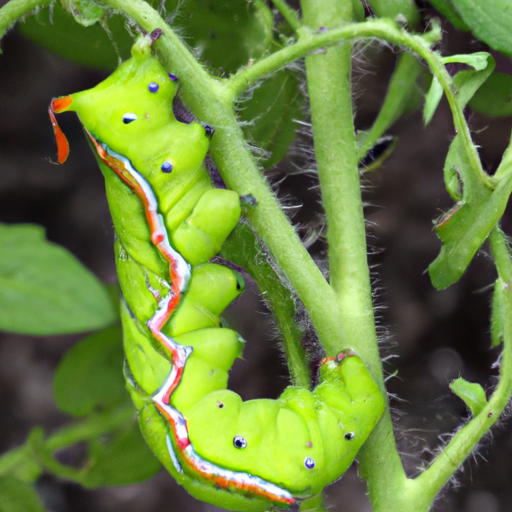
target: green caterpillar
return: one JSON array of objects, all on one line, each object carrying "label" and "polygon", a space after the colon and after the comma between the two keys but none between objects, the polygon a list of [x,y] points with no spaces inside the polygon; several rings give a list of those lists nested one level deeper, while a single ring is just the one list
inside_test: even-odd
[{"label": "green caterpillar", "polygon": [[261,512],[270,508],[297,509],[302,500],[318,493],[345,472],[384,411],[384,399],[362,360],[350,352],[322,361],[318,386],[313,390],[289,386],[277,400],[260,399],[243,402],[237,394],[226,389],[229,369],[242,352],[243,342],[235,331],[220,327],[220,314],[244,289],[243,277],[230,268],[210,262],[240,218],[240,197],[233,191],[214,188],[204,162],[212,130],[198,123],[184,124],[175,119],[171,106],[177,90],[176,76],[168,73],[151,54],[152,38],[142,37],[132,49],[132,58],[120,66],[110,77],[92,89],[52,100],[49,111],[57,141],[59,162],[64,162],[70,148],[53,114],[74,110],[79,116],[105,178],[107,194],[116,233],[117,268],[123,297],[122,317],[128,389],[139,412],[141,430],[150,447],[174,478],[197,498],[228,509]]}]

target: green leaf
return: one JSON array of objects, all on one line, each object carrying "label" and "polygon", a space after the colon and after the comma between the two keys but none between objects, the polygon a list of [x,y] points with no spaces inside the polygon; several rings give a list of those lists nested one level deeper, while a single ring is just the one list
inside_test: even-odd
[{"label": "green leaf", "polygon": [[[173,25],[188,44],[199,52],[204,62],[212,68],[223,73],[230,73],[254,59],[261,57],[268,49],[272,40],[273,23],[271,12],[262,0],[232,0],[228,2],[220,2],[213,0],[188,0],[184,2],[177,0],[166,0],[165,9],[173,18]],[[101,23],[107,27],[110,34],[98,24],[87,27],[77,24],[58,1],[52,5],[51,9],[45,8],[18,25],[20,31],[35,42],[68,59],[84,65],[101,69],[113,70],[117,67],[120,57],[123,61],[129,57],[133,36],[127,29],[126,18],[116,14],[101,19]],[[148,2],[157,9],[161,3],[156,0]],[[95,14],[86,13],[83,17],[92,20]],[[86,5],[85,0],[74,0]],[[180,70],[174,70],[178,76]]]},{"label": "green leaf", "polygon": [[425,98],[425,103],[423,113],[423,120],[425,126],[430,122],[436,110],[443,95],[443,89],[438,79],[434,76],[431,83],[429,90]]},{"label": "green leaf", "polygon": [[458,54],[447,56],[442,58],[443,64],[452,63],[460,63],[468,65],[472,67],[477,71],[481,71],[487,68],[489,64],[491,57],[489,53],[485,52],[478,52],[471,54]]},{"label": "green leaf", "polygon": [[[495,66],[495,62],[491,55],[486,52],[478,52],[471,54],[453,55],[442,59],[444,64],[457,63],[465,64],[474,68],[473,70],[464,70],[457,72],[453,79],[453,84],[459,105],[463,109],[471,98],[492,72]],[[425,105],[423,114],[425,126],[429,123],[433,116],[438,106],[443,94],[442,87],[437,78],[434,76],[425,100]]]},{"label": "green leaf", "polygon": [[106,289],[73,255],[63,248],[47,241],[44,235],[44,229],[34,225],[10,225],[0,224],[0,312],[0,329],[20,333],[43,335],[79,332],[101,328],[113,323],[116,319],[115,311]]},{"label": "green leaf", "polygon": [[[436,223],[436,231],[443,243],[440,254],[429,267],[429,272],[433,285],[439,289],[445,288],[458,280],[463,274],[476,252],[485,240],[504,212],[512,187],[512,181],[509,176],[499,181],[494,191],[483,183],[481,176],[472,170],[464,148],[458,134],[451,144],[444,167],[444,175],[446,187],[450,195],[458,203]],[[459,71],[452,80],[460,107],[464,108],[475,92],[487,78],[494,68],[494,60],[486,51],[468,55],[454,55],[443,59],[444,63],[461,63],[472,66],[474,70]],[[424,116],[426,123],[430,120],[440,99],[439,82],[434,78],[426,102]]]},{"label": "green leaf", "polygon": [[[512,190],[512,173],[505,174],[497,183],[496,187],[493,191],[480,181],[479,177],[472,173],[463,148],[457,135],[450,148],[449,155],[450,162],[456,162],[461,167],[456,170],[462,181],[462,199],[448,212],[437,221],[435,229],[443,244],[440,254],[429,267],[429,272],[433,286],[438,289],[446,288],[460,279],[473,257],[503,214]],[[448,162],[444,173],[449,177],[453,169]],[[453,182],[449,179],[448,188],[457,195]]]},{"label": "green leaf", "polygon": [[458,62],[472,66],[475,70],[466,70],[460,71],[453,77],[453,83],[458,101],[462,110],[480,87],[487,79],[495,68],[495,62],[492,56],[486,52],[478,52],[470,55],[455,55],[443,59],[444,63]]},{"label": "green leaf", "polygon": [[125,429],[106,440],[102,439],[91,445],[90,459],[82,473],[81,484],[89,488],[105,486],[128,485],[146,480],[155,475],[162,467],[145,442],[140,432],[137,422],[133,421]]},{"label": "green leaf", "polygon": [[365,17],[365,10],[363,5],[360,0],[352,0],[353,17],[354,21],[358,21],[359,22],[364,21]]},{"label": "green leaf", "polygon": [[123,376],[123,354],[121,332],[120,328],[111,328],[92,335],[84,339],[72,347],[65,355],[59,365],[55,374],[53,386],[55,400],[62,411],[74,416],[84,416],[96,410],[108,409],[124,402],[128,399]]},{"label": "green leaf", "polygon": [[46,510],[32,486],[10,475],[0,476],[0,511],[5,512],[44,512]]},{"label": "green leaf", "polygon": [[469,31],[469,28],[461,17],[457,11],[453,6],[450,0],[430,0],[430,2],[434,7],[440,13],[449,21],[454,25],[454,27],[460,30]]},{"label": "green leaf", "polygon": [[476,112],[491,117],[501,117],[512,116],[512,76],[508,74],[495,72],[491,74],[478,90],[469,103],[470,108]]},{"label": "green leaf", "polygon": [[483,184],[473,202],[460,202],[439,220],[436,225],[436,231],[443,242],[443,246],[439,255],[429,267],[429,273],[434,287],[438,289],[446,288],[460,279],[475,254],[503,214],[512,190],[512,174],[501,180],[493,192],[486,188]]},{"label": "green leaf", "polygon": [[60,0],[67,12],[73,16],[76,22],[86,27],[93,25],[102,19],[106,13],[106,9],[102,7],[90,0]]},{"label": "green leaf", "polygon": [[451,391],[464,401],[474,417],[480,413],[487,404],[485,392],[481,385],[477,383],[471,383],[460,377],[450,384]]},{"label": "green leaf", "polygon": [[454,201],[459,201],[462,197],[462,181],[461,176],[463,168],[467,163],[464,151],[460,143],[460,139],[457,135],[450,145],[444,167],[444,178],[446,189]]},{"label": "green leaf", "polygon": [[469,28],[474,35],[494,49],[510,55],[512,55],[512,39],[510,29],[512,25],[512,2],[509,0],[452,0],[453,5]]},{"label": "green leaf", "polygon": [[419,78],[423,73],[427,74],[416,56],[403,51],[399,58],[395,70],[391,79],[383,106],[379,113],[379,117],[384,116],[388,125],[392,124],[403,115],[414,110],[421,104],[425,92],[423,87],[419,82]]},{"label": "green leaf", "polygon": [[297,121],[303,118],[302,110],[304,98],[300,88],[300,82],[289,70],[281,70],[265,81],[253,91],[252,96],[247,102],[242,103],[239,113],[240,119],[245,122],[243,127],[245,135],[252,144],[268,153],[268,155],[262,158],[265,168],[269,168],[281,161],[288,153],[289,147],[295,138]]}]

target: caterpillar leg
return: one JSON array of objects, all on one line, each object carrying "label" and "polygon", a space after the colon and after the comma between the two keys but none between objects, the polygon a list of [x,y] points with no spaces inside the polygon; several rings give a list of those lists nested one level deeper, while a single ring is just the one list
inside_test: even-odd
[{"label": "caterpillar leg", "polygon": [[212,189],[203,194],[195,206],[191,214],[174,232],[172,236],[173,247],[192,265],[197,265],[208,261],[219,252],[223,243],[238,222],[241,212],[239,195],[232,191],[223,189]]},{"label": "caterpillar leg", "polygon": [[189,287],[179,306],[163,329],[165,333],[174,338],[189,331],[213,327],[217,327],[220,323],[220,316],[226,307],[243,292],[245,285],[243,278],[239,273],[225,266],[212,263],[207,263],[193,268]]},{"label": "caterpillar leg", "polygon": [[319,422],[324,430],[322,439],[329,439],[336,435],[339,440],[337,445],[327,447],[326,454],[327,459],[337,458],[338,470],[346,470],[381,417],[385,408],[385,401],[383,395],[363,361],[358,356],[349,355],[340,362],[336,361],[327,361],[320,370],[320,378],[325,380],[315,389],[314,393],[324,403],[323,412],[318,415],[324,418]]},{"label": "caterpillar leg", "polygon": [[188,359],[186,367],[183,373],[183,380],[173,395],[171,401],[174,407],[182,411],[187,411],[208,394],[217,390],[227,389],[228,373],[235,360],[240,357],[245,343],[236,332],[230,329],[217,327],[194,331],[177,337],[175,341],[192,348],[192,354]]},{"label": "caterpillar leg", "polygon": [[382,394],[362,359],[355,355],[349,353],[343,354],[343,360],[326,360],[320,370],[320,378],[322,382],[315,390],[315,394],[325,400],[332,407],[339,410],[343,415],[348,411],[347,417],[356,414],[366,415],[383,410],[383,399]]}]

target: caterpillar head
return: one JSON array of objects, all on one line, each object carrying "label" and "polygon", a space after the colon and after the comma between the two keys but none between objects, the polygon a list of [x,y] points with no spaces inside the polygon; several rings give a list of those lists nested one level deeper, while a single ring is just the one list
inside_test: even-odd
[{"label": "caterpillar head", "polygon": [[[167,72],[164,68],[151,54],[150,40],[148,36],[138,41],[132,48],[132,58],[122,64],[112,75],[92,89],[53,99],[48,109],[57,142],[59,163],[63,163],[68,156],[69,146],[65,136],[57,123],[55,114],[70,111],[76,112],[90,137],[99,143],[105,144],[114,151],[129,158],[135,166],[146,174],[169,173],[181,168],[195,168],[202,162],[209,145],[209,137],[204,128],[198,122],[187,125],[176,120],[172,108],[178,85],[176,76]],[[153,161],[154,165],[148,165],[148,160]]]}]

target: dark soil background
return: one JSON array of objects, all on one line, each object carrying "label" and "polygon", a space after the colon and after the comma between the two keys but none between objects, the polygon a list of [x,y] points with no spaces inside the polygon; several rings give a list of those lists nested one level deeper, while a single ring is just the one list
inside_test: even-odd
[{"label": "dark soil background", "polygon": [[[447,105],[443,102],[429,127],[423,128],[420,112],[409,114],[389,131],[400,138],[399,146],[381,169],[365,177],[370,261],[374,269],[376,310],[381,330],[381,348],[389,378],[388,387],[396,420],[396,434],[408,473],[413,475],[468,417],[464,404],[449,392],[448,383],[460,375],[489,389],[495,381],[496,370],[492,367],[500,352],[489,348],[489,296],[495,274],[484,247],[460,282],[442,293],[434,290],[425,271],[440,250],[440,243],[432,229],[432,221],[452,204],[443,186],[442,169],[448,146],[454,134]],[[36,223],[45,226],[49,239],[66,247],[106,283],[115,283],[112,227],[103,190],[103,180],[78,125],[71,118],[63,121],[71,146],[71,159],[63,166],[54,165],[55,147],[46,109],[51,98],[93,86],[105,76],[50,55],[14,32],[3,41],[0,63],[0,221],[7,223]],[[51,392],[53,371],[64,351],[81,337],[73,336],[37,338],[0,333],[0,453],[24,442],[32,426],[40,425],[49,433],[69,421],[54,405]],[[512,420],[506,419],[494,428],[436,503],[436,512],[506,512],[512,510]],[[124,512],[211,511],[216,508],[193,500],[163,472],[149,482],[130,487],[90,490],[45,475],[38,486],[51,512]],[[232,325],[249,340],[244,362],[237,366],[232,381],[244,398],[276,397],[287,383],[286,371],[279,354],[278,341],[254,290],[249,289],[228,315]],[[357,128],[368,129],[380,106],[396,56],[390,49],[361,47],[355,62]],[[509,139],[511,119],[489,120],[468,112],[483,162],[493,172]],[[364,488],[353,469],[327,491],[330,509],[342,512],[370,511]],[[317,218],[319,205],[309,177],[289,176],[279,186],[279,194],[303,206],[294,219],[303,224]],[[448,54],[486,50],[485,46],[447,26],[443,51]],[[319,260],[325,259],[325,246],[321,240],[312,246]],[[510,72],[510,62],[498,55],[498,70]],[[503,223],[507,234],[512,234],[510,220]]]}]

